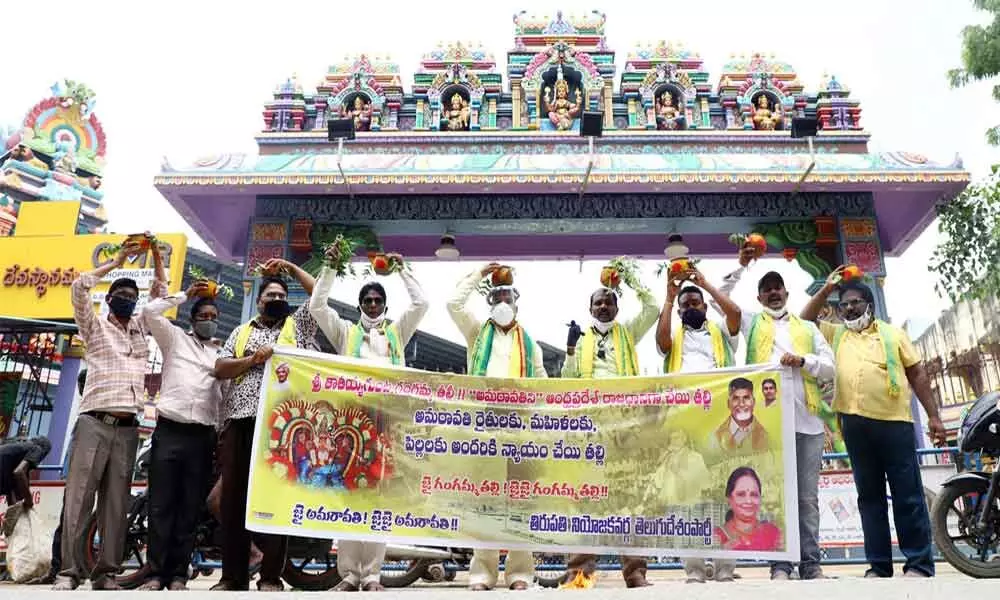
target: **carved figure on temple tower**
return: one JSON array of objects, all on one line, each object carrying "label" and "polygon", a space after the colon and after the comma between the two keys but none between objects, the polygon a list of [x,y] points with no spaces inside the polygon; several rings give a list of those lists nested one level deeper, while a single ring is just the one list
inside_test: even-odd
[{"label": "carved figure on temple tower", "polygon": [[443,110],[442,115],[442,120],[446,122],[446,128],[450,131],[464,131],[469,129],[470,121],[470,107],[468,102],[456,91],[451,96],[448,107]]},{"label": "carved figure on temple tower", "polygon": [[780,106],[776,105],[773,112],[771,109],[769,100],[767,94],[761,93],[757,99],[757,105],[753,112],[752,120],[755,130],[774,130],[780,127],[783,119],[780,110]]},{"label": "carved figure on temple tower", "polygon": [[355,131],[369,131],[371,126],[372,110],[370,102],[366,102],[364,98],[360,95],[354,96],[353,104],[349,106],[345,103],[341,110],[341,118],[353,118]]},{"label": "carved figure on temple tower", "polygon": [[669,90],[665,90],[657,101],[656,112],[657,128],[661,130],[667,130],[684,129],[684,118],[683,113],[679,111],[675,105],[673,96]]},{"label": "carved figure on temple tower", "polygon": [[555,99],[552,98],[550,87],[546,87],[544,93],[544,99],[549,120],[560,131],[572,129],[576,117],[580,114],[582,103],[582,96],[579,88],[575,92],[575,102],[569,100],[569,84],[561,77],[561,73],[555,85]]},{"label": "carved figure on temple tower", "polygon": [[49,169],[46,164],[35,156],[33,151],[24,144],[18,144],[11,152],[10,159],[26,163],[39,169],[46,171]]},{"label": "carved figure on temple tower", "polygon": [[56,151],[53,158],[54,171],[74,175],[78,165],[75,153],[75,145],[73,142],[64,140],[56,143],[55,147]]}]

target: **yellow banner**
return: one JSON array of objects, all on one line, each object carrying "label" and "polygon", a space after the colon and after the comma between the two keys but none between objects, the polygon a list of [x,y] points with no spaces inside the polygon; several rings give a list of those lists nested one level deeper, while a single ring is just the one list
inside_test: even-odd
[{"label": "yellow banner", "polygon": [[[124,242],[126,235],[79,235],[0,237],[0,315],[21,318],[48,319],[72,319],[73,314],[70,296],[70,284],[81,273],[91,270],[111,259],[102,251]],[[130,277],[135,279],[140,289],[140,304],[146,300],[154,275],[153,258],[151,252],[128,259],[122,268],[111,272],[91,291],[96,310],[107,309],[104,299],[111,282],[118,277]],[[165,257],[170,294],[179,291],[186,255],[186,237],[182,234],[158,234],[157,239],[167,247]],[[176,313],[176,309],[164,314],[172,319]]]},{"label": "yellow banner", "polygon": [[600,380],[481,378],[377,366],[347,358],[289,348],[277,350],[269,363],[257,419],[246,521],[251,530],[308,537],[389,541],[414,544],[556,551],[622,552],[685,556],[798,560],[798,536],[792,409],[762,392],[763,381],[781,382],[778,367],[738,368],[694,374]]}]

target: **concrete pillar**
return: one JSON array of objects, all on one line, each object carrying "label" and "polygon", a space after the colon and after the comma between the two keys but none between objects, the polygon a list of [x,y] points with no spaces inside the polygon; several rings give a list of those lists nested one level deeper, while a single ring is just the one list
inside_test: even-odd
[{"label": "concrete pillar", "polygon": [[[64,354],[63,362],[58,383],[58,387],[53,402],[53,410],[47,435],[52,445],[50,453],[42,463],[47,465],[64,464],[75,415],[75,402],[77,395],[77,379],[83,363],[82,358],[78,356],[71,356]],[[39,476],[44,480],[56,480],[61,479],[61,472],[45,471]]]}]

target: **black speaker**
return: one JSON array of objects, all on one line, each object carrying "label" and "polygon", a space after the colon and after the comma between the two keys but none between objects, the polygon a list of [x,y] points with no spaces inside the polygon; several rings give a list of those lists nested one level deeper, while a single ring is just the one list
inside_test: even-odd
[{"label": "black speaker", "polygon": [[792,119],[791,134],[791,138],[799,138],[816,137],[818,130],[818,119],[806,117],[795,117]]},{"label": "black speaker", "polygon": [[346,119],[332,119],[328,120],[328,141],[335,141],[339,139],[351,140],[355,139],[354,119],[348,118]]},{"label": "black speaker", "polygon": [[603,112],[597,111],[583,111],[581,119],[581,126],[580,131],[582,137],[601,137],[603,130]]}]

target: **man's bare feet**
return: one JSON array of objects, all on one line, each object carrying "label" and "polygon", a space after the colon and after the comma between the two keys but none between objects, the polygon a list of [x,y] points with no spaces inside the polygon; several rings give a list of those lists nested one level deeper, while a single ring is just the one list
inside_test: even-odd
[{"label": "man's bare feet", "polygon": [[528,583],[521,581],[516,581],[510,585],[508,589],[515,591],[523,591],[528,589]]},{"label": "man's bare feet", "polygon": [[384,587],[381,583],[372,581],[368,583],[363,586],[362,591],[367,592],[380,592],[385,591]]},{"label": "man's bare feet", "polygon": [[489,587],[484,584],[473,584],[475,585],[470,585],[469,590],[472,591],[489,591],[490,589]]}]

